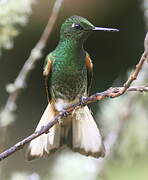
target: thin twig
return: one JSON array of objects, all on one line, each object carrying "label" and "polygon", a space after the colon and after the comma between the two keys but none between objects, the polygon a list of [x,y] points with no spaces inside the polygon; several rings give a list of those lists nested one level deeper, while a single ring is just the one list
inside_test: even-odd
[{"label": "thin twig", "polygon": [[[6,158],[18,150],[22,149],[24,146],[34,139],[41,135],[45,133],[50,133],[49,130],[51,128],[60,121],[58,120],[60,119],[71,114],[73,111],[79,108],[81,108],[81,103],[79,102],[77,103],[72,105],[68,107],[63,111],[58,114],[58,115],[54,117],[53,121],[48,123],[47,125],[42,127],[39,131],[34,132],[34,133],[27,137],[23,140],[19,142],[10,148],[0,154],[0,161]],[[119,96],[119,94],[123,88],[124,87],[120,87],[118,88],[111,88],[103,92],[94,94],[92,96],[85,98],[84,102],[84,106],[85,105],[89,104],[98,100],[101,100],[108,97],[114,97],[114,98]],[[137,91],[137,89],[134,90]]]},{"label": "thin twig", "polygon": [[[22,149],[25,145],[34,139],[41,135],[45,133],[48,133],[50,128],[54,126],[54,125],[58,123],[58,120],[64,117],[65,117],[65,112],[66,112],[67,117],[70,113],[71,114],[72,111],[81,107],[81,103],[79,102],[77,103],[72,105],[66,108],[66,110],[62,112],[61,112],[56,116],[54,117],[53,121],[48,123],[47,125],[42,127],[40,130],[35,132],[23,140],[19,142],[12,147],[0,154],[0,161],[4,159],[18,150]],[[115,92],[117,95],[121,88],[111,88],[106,91],[99,93],[97,93],[89,97],[85,98],[85,102],[84,103],[85,105],[107,97],[112,97],[112,95],[113,93],[115,98]]]},{"label": "thin twig", "polygon": [[146,86],[132,86],[134,87],[130,87],[126,90],[129,91],[135,91],[144,92],[148,92],[148,87]]},{"label": "thin twig", "polygon": [[136,66],[136,69],[135,70],[130,76],[124,85],[123,85],[126,91],[128,89],[133,81],[134,80],[136,80],[139,73],[142,68],[143,65],[145,60],[146,60],[146,50],[142,55],[139,62]]}]

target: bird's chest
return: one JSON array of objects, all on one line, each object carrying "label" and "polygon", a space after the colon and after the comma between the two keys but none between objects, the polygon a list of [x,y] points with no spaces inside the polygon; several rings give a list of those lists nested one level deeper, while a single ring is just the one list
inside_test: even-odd
[{"label": "bird's chest", "polygon": [[71,100],[75,99],[75,97],[79,95],[84,94],[87,84],[87,76],[86,67],[84,63],[69,62],[65,62],[61,61],[63,62],[58,62],[54,64],[53,69],[51,87],[52,91],[55,96],[58,97],[65,99],[69,99]]}]

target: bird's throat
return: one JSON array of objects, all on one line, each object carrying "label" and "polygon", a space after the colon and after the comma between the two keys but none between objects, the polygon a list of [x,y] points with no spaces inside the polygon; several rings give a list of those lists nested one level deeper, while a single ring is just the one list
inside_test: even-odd
[{"label": "bird's throat", "polygon": [[79,53],[80,51],[84,51],[83,48],[83,41],[79,41],[69,38],[68,39],[60,40],[60,41],[56,49],[57,52],[60,52],[60,54],[63,53],[61,54],[65,53],[69,53],[67,54],[72,53],[72,54]]}]

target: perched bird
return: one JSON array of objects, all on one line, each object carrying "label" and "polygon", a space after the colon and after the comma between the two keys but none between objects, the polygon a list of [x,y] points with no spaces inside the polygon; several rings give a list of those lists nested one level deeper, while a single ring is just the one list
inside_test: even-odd
[{"label": "perched bird", "polygon": [[[89,34],[96,30],[111,31],[118,31],[117,29],[107,28],[102,28],[96,27],[92,24],[86,19],[82,17],[78,16],[71,16],[62,24],[60,34],[60,40],[55,50],[48,55],[45,61],[45,65],[43,73],[45,77],[46,83],[46,88],[48,96],[48,103],[47,107],[44,112],[36,129],[36,131],[41,129],[41,127],[45,125],[49,122],[53,120],[54,116],[60,111],[61,111],[69,105],[77,102],[84,97],[88,96],[92,81],[93,64],[88,53],[84,50],[83,45]],[[63,118],[60,123],[57,124],[51,128],[49,134],[44,134],[37,138],[32,140],[28,148],[27,155],[27,160],[32,160],[36,158],[44,156],[48,156],[65,144],[75,151],[87,156],[100,157],[104,157],[105,153],[105,149],[103,144],[101,135],[96,123],[88,107],[86,106],[74,111],[71,116]]]}]

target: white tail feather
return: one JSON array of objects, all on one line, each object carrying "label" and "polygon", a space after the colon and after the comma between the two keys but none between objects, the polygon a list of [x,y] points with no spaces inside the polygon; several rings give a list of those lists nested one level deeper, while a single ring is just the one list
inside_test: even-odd
[{"label": "white tail feather", "polygon": [[[44,134],[33,140],[31,142],[28,148],[27,155],[27,159],[30,160],[41,157],[45,155],[50,155],[51,152],[53,152],[59,148],[64,143],[63,139],[70,139],[66,137],[70,135],[69,131],[72,130],[72,138],[70,141],[72,141],[72,148],[73,150],[78,152],[87,156],[99,157],[103,157],[105,155],[105,151],[104,146],[102,142],[102,138],[100,134],[99,130],[92,116],[90,111],[87,106],[77,110],[73,113],[72,117],[64,118],[63,120],[63,124],[61,121],[61,124],[57,124],[51,128],[49,133],[48,134]],[[42,116],[38,125],[36,129],[36,131],[40,130],[42,126],[46,125],[48,122],[52,121],[55,115],[55,111],[53,106],[49,103],[45,111]],[[72,122],[72,129],[70,127]]]},{"label": "white tail feather", "polygon": [[73,149],[76,151],[80,152],[81,154],[88,155],[96,157],[104,157],[105,153],[105,149],[104,146],[102,142],[102,138],[100,134],[99,130],[89,109],[86,105],[85,107],[77,110],[76,112],[75,119],[74,118],[72,122],[73,134]]},{"label": "white tail feather", "polygon": [[[50,129],[50,133],[46,134],[44,134],[33,140],[31,142],[28,148],[27,154],[27,158],[28,160],[32,160],[36,158],[41,157],[44,155],[45,155],[49,154],[51,150],[53,151],[59,148],[60,144],[60,128],[59,124],[57,124]],[[52,121],[55,115],[55,112],[52,105],[49,103],[41,118],[39,123],[36,129],[36,131],[40,130],[42,126],[47,125],[48,122]]]}]

